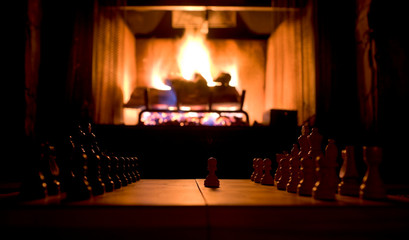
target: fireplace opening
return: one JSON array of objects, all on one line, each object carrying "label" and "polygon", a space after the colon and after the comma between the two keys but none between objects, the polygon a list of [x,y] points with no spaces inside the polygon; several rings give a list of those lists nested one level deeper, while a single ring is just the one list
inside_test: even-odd
[{"label": "fireplace opening", "polygon": [[279,6],[270,2],[260,6],[253,6],[249,3],[242,6],[194,6],[134,4],[111,6],[99,5],[94,27],[93,88],[95,104],[95,112],[94,121],[98,124],[117,124],[150,126],[161,125],[192,126],[251,126],[255,124],[270,124],[269,114],[272,109],[298,111],[298,123],[302,123],[315,114],[315,66],[312,7],[309,2],[290,1]]}]

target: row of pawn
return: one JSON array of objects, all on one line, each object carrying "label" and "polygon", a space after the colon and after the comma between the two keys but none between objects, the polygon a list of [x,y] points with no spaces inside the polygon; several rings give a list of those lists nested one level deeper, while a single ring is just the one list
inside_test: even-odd
[{"label": "row of pawn", "polygon": [[40,157],[40,170],[35,173],[35,177],[29,177],[27,182],[31,184],[24,184],[20,194],[24,200],[39,199],[48,196],[52,196],[64,194],[65,200],[70,201],[87,200],[93,196],[97,196],[127,186],[140,180],[140,175],[138,169],[138,161],[137,157],[131,156],[121,156],[114,154],[108,154],[100,149],[90,124],[89,123],[84,127],[78,124],[64,143],[56,147],[47,142],[41,144]]},{"label": "row of pawn", "polygon": [[79,126],[76,136],[70,136],[71,153],[69,161],[72,165],[70,166],[69,179],[66,189],[67,200],[83,200],[109,192],[125,187],[141,179],[137,169],[138,163],[137,157],[118,156],[113,154],[108,154],[102,151],[99,147],[94,134],[91,128],[91,124],[89,124],[85,131]]},{"label": "row of pawn", "polygon": [[267,158],[263,160],[260,158],[253,159],[253,165],[254,171],[250,180],[266,185],[276,185],[277,189],[304,196],[311,196],[316,199],[325,200],[336,200],[336,194],[352,196],[358,196],[365,199],[380,200],[386,199],[386,191],[379,173],[379,165],[382,159],[382,149],[378,147],[363,147],[363,159],[367,167],[365,175],[361,182],[356,166],[354,150],[354,146],[348,146],[341,151],[343,162],[338,174],[337,167],[338,149],[333,139],[329,139],[324,152],[321,149],[323,137],[319,132],[317,128],[312,128],[310,133],[308,126],[302,126],[301,133],[298,139],[298,144],[294,144],[290,153],[286,152],[276,154],[277,168],[274,177],[270,174],[271,166],[271,160]]}]

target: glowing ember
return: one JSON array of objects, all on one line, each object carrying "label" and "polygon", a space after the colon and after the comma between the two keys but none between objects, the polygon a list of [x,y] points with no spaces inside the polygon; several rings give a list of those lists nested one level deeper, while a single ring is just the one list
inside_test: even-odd
[{"label": "glowing ember", "polygon": [[185,112],[181,111],[177,112],[157,111],[147,111],[142,113],[141,120],[141,124],[149,126],[158,125],[190,126],[240,126],[247,125],[247,116],[242,112]]}]

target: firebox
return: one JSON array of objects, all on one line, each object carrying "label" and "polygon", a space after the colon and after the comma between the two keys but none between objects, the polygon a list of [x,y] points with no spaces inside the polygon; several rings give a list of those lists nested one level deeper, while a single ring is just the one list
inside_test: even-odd
[{"label": "firebox", "polygon": [[95,19],[94,30],[93,87],[95,107],[95,122],[99,124],[118,124],[152,126],[162,125],[185,126],[250,126],[255,123],[269,125],[268,113],[273,109],[297,111],[299,124],[315,114],[315,74],[313,5],[308,1],[287,0],[289,1],[189,1],[189,4],[176,4],[169,1],[128,1],[124,4],[111,4],[107,1],[98,2],[98,13]]}]

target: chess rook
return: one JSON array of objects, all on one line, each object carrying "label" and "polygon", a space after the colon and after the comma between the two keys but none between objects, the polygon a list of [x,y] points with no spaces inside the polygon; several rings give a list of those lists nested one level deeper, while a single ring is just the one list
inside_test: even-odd
[{"label": "chess rook", "polygon": [[220,183],[215,173],[215,172],[217,169],[217,160],[214,158],[212,157],[208,159],[208,170],[209,172],[204,182],[204,186],[206,187],[213,188],[218,188],[220,185]]},{"label": "chess rook", "polygon": [[356,166],[355,157],[355,152],[353,146],[348,146],[342,151],[342,155],[343,163],[339,175],[341,181],[338,186],[338,192],[340,195],[359,196],[360,187],[359,176]]},{"label": "chess rook", "polygon": [[386,190],[382,180],[380,176],[379,170],[379,166],[382,160],[382,149],[379,147],[369,147],[363,146],[363,159],[367,167],[366,173],[360,186],[360,197],[366,199],[377,200],[381,200],[386,199]]}]

